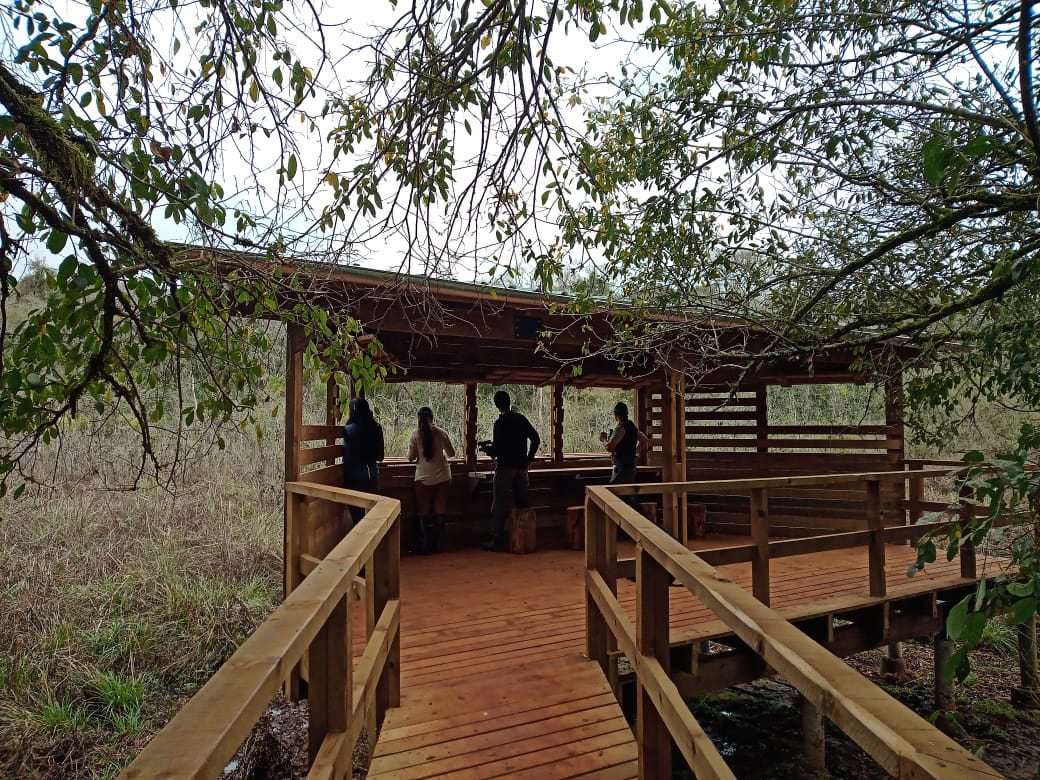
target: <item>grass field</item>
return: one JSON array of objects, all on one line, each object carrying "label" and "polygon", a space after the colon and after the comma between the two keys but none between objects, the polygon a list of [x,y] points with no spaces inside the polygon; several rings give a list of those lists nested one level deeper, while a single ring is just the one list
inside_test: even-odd
[{"label": "grass field", "polygon": [[59,487],[32,490],[18,501],[0,502],[0,622],[7,646],[0,653],[0,777],[101,778],[114,776],[169,717],[191,695],[270,612],[281,598],[282,505],[279,462],[258,451],[250,458],[241,451],[214,454],[188,471],[175,489],[105,490],[102,484],[113,475],[87,469]]}]

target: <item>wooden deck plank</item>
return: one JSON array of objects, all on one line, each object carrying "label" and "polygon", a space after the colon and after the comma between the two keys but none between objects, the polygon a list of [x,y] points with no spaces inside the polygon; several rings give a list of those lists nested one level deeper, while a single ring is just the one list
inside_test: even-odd
[{"label": "wooden deck plank", "polygon": [[[585,626],[583,552],[547,549],[524,557],[461,550],[402,560],[401,665],[402,689],[401,707],[390,710],[375,747],[369,777],[402,779],[447,776],[462,778],[520,777],[543,778],[581,777],[624,780],[638,775],[635,741],[598,666],[583,658]],[[869,597],[866,551],[853,549],[773,559],[770,566],[772,606],[785,616],[809,616],[878,603]],[[917,552],[906,544],[886,547],[886,582],[891,599],[965,585],[957,565],[938,560],[911,580],[904,575]],[[730,633],[724,624],[687,590],[675,587],[669,591],[671,638],[689,641]],[[717,567],[727,578],[751,590],[751,565],[746,563]],[[635,584],[623,579],[618,582],[619,602],[632,620],[635,614]],[[710,538],[696,542],[700,547],[747,544],[747,537]],[[629,557],[634,546],[620,542],[619,556]]]}]

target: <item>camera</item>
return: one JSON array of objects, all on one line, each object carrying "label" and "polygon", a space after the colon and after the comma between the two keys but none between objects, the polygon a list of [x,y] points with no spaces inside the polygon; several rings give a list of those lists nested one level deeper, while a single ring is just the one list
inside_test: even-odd
[{"label": "camera", "polygon": [[477,442],[477,448],[487,456],[493,458],[495,457],[493,440],[483,440]]}]

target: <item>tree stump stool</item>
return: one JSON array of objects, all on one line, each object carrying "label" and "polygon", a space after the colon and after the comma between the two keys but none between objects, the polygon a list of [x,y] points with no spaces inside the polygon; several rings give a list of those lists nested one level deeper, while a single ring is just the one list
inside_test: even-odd
[{"label": "tree stump stool", "polygon": [[577,506],[571,506],[567,508],[566,524],[566,528],[570,549],[575,550],[583,550],[585,545],[585,508],[582,504]]},{"label": "tree stump stool", "polygon": [[515,508],[510,511],[507,530],[509,552],[517,554],[535,553],[536,549],[536,515],[533,509],[519,509]]},{"label": "tree stump stool", "polygon": [[687,503],[687,526],[690,538],[703,538],[706,534],[707,505],[700,503]]}]

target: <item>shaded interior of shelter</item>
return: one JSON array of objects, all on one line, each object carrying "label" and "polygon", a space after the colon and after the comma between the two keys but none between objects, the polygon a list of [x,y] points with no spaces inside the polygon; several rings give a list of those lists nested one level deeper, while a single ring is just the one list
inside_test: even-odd
[{"label": "shaded interior of shelter", "polygon": [[[612,339],[633,333],[628,311],[602,309],[577,315],[569,298],[345,268],[322,268],[303,278],[301,294],[362,322],[366,336],[379,339],[379,359],[390,368],[389,382],[436,381],[464,386],[464,408],[439,412],[463,418],[463,434],[453,472],[447,535],[450,544],[472,544],[485,532],[490,508],[490,461],[479,452],[476,443],[490,432],[477,429],[477,385],[530,384],[552,389],[550,430],[541,430],[544,453],[531,468],[532,501],[538,517],[539,546],[563,545],[566,508],[583,503],[585,485],[606,482],[611,464],[606,453],[564,452],[565,387],[607,387],[630,392],[632,417],[652,442],[640,465],[640,480],[650,482],[896,470],[904,468],[904,436],[899,404],[898,375],[890,370],[883,380],[860,372],[863,357],[837,352],[797,363],[783,361],[763,362],[746,373],[738,366],[708,363],[698,344],[703,336],[717,346],[739,343],[752,350],[766,343],[766,335],[728,323],[695,322],[683,314],[654,315],[647,326],[674,332],[668,351],[618,348]],[[325,419],[303,420],[302,401],[304,335],[290,325],[286,409],[286,480],[341,485],[340,399],[336,387],[329,384]],[[769,388],[807,384],[875,383],[885,398],[883,418],[864,424],[862,416],[826,425],[780,426],[769,421]],[[861,494],[842,488],[780,491],[772,496],[772,533],[788,535],[863,528]],[[706,505],[709,533],[742,533],[748,530],[747,495],[689,496],[689,503]],[[413,514],[413,466],[390,459],[381,468],[381,493],[401,500],[405,518]],[[673,533],[686,525],[688,506],[658,501],[658,520]],[[314,534],[330,545],[347,530],[333,515],[313,521],[329,527]],[[901,523],[899,496],[890,490],[883,498],[890,522]]]}]

